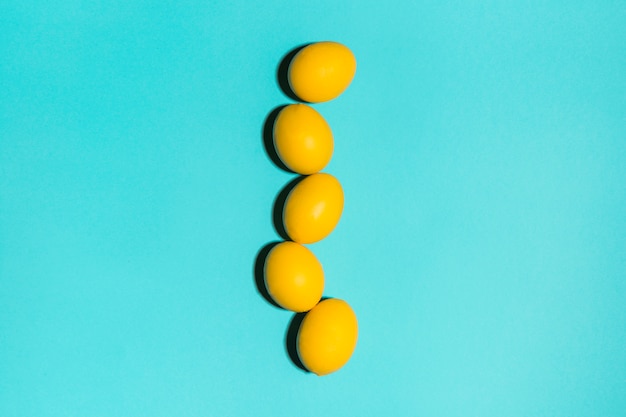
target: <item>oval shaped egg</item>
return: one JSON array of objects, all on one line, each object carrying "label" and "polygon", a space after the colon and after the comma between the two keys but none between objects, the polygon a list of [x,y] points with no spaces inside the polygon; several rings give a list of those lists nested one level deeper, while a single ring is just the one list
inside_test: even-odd
[{"label": "oval shaped egg", "polygon": [[295,55],[288,68],[288,82],[294,94],[304,101],[315,103],[329,101],[340,95],[350,84],[356,72],[356,60],[350,49],[340,43],[327,41],[314,43],[304,47]]},{"label": "oval shaped egg", "polygon": [[307,175],[318,172],[326,166],[332,157],[334,144],[331,128],[321,114],[311,107],[305,104],[293,104],[287,106],[280,111],[275,121],[273,129],[273,142],[279,158],[288,168],[297,173]]},{"label": "oval shaped egg", "polygon": [[305,316],[298,331],[297,342],[297,351],[302,364],[310,371],[320,376],[328,374],[336,371],[346,364],[352,355],[358,339],[358,324],[356,316],[349,304],[339,299],[325,299],[308,312]]},{"label": "oval shaped egg", "polygon": [[341,185],[335,177],[326,173],[317,173],[304,178],[288,193],[283,210],[283,225],[286,233],[293,241],[303,244],[314,243],[328,236],[336,226],[340,219],[344,204],[344,197]]},{"label": "oval shaped egg", "polygon": [[264,272],[265,285],[272,299],[280,306],[290,311],[299,312],[308,311],[318,303],[322,296],[324,288],[324,275],[321,263],[309,249],[297,243],[287,241],[278,244],[271,249],[265,261]]}]

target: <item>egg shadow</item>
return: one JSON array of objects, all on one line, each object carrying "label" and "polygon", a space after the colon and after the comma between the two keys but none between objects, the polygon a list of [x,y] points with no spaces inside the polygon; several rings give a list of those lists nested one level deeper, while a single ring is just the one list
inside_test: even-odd
[{"label": "egg shadow", "polygon": [[288,77],[288,73],[289,67],[294,58],[300,50],[301,50],[312,43],[305,43],[289,51],[281,60],[277,69],[277,82],[279,87],[283,92],[286,96],[295,101],[306,102],[297,96],[291,88]]},{"label": "egg shadow", "polygon": [[272,249],[281,242],[277,241],[266,243],[259,251],[255,259],[253,273],[255,284],[257,291],[268,303],[277,308],[283,310],[272,298],[267,289],[265,284],[264,269],[267,257]]},{"label": "egg shadow", "polygon": [[[297,339],[300,328],[305,317],[308,312],[295,313],[288,325],[285,337],[285,348],[288,356],[292,363],[298,368],[307,373],[312,373],[304,365],[298,354],[297,347]],[[327,297],[325,296],[320,299],[320,302],[333,297]]]},{"label": "egg shadow", "polygon": [[291,173],[295,173],[287,167],[280,159],[274,145],[273,136],[273,128],[280,111],[286,107],[286,105],[282,105],[273,109],[266,118],[263,125],[262,135],[263,143],[266,153],[269,158],[277,167],[286,172]]},{"label": "egg shadow", "polygon": [[297,184],[305,178],[305,176],[298,176],[292,180],[280,191],[275,200],[272,211],[272,219],[275,229],[279,236],[285,240],[292,240],[289,236],[286,231],[283,220],[283,214],[284,208],[287,198],[289,194]]},{"label": "egg shadow", "polygon": [[301,326],[302,322],[306,315],[304,311],[303,313],[295,313],[288,325],[285,337],[285,348],[288,356],[292,363],[298,368],[307,373],[311,372],[305,367],[300,358],[297,351],[297,339],[299,330]]}]

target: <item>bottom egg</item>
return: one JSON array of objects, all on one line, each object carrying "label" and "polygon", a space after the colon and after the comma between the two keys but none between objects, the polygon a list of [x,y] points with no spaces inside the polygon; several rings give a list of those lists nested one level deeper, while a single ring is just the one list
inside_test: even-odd
[{"label": "bottom egg", "polygon": [[310,371],[320,376],[329,374],[338,370],[348,362],[356,346],[358,335],[358,325],[356,315],[348,303],[341,299],[324,299],[307,313],[300,326],[297,338],[297,347],[298,355],[303,365]]}]

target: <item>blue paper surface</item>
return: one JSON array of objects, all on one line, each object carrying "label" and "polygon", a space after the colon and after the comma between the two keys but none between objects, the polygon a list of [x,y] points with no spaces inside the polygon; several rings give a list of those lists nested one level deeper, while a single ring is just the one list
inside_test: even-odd
[{"label": "blue paper surface", "polygon": [[[273,416],[624,416],[626,398],[626,10],[620,1],[262,1],[74,1],[56,2],[4,0],[0,12],[0,417]],[[320,40],[340,41],[352,49],[358,61],[357,75],[348,90],[334,101],[314,106],[334,129],[335,153],[327,168],[343,185],[347,204],[337,229],[326,240],[310,246],[326,269],[326,296],[348,300],[359,317],[359,341],[352,360],[338,372],[322,378],[305,373],[292,363],[284,345],[291,314],[268,304],[256,290],[253,270],[256,256],[263,246],[279,239],[272,223],[272,205],[280,189],[294,177],[273,165],[262,144],[263,121],[275,107],[292,102],[277,85],[276,73],[281,57],[297,45]]]}]

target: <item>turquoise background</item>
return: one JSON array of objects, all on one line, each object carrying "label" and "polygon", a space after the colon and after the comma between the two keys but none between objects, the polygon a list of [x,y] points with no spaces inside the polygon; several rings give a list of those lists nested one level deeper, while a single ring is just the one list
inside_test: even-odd
[{"label": "turquoise background", "polygon": [[[622,1],[217,1],[1,1],[0,7],[0,416],[438,416],[625,416],[626,405],[626,7]],[[277,168],[266,155],[261,135],[264,120],[274,107],[291,102],[278,88],[275,72],[282,56],[295,46],[317,40],[338,40],[353,49],[358,61],[357,76],[347,92],[332,102],[316,105],[334,130],[337,148],[326,171],[337,176],[345,189],[346,205],[340,225],[326,240],[310,246],[326,268],[326,295],[346,299],[359,315],[360,339],[352,360],[338,373],[320,378],[296,368],[285,351],[285,332],[292,315],[266,303],[254,286],[253,263],[261,247],[278,239],[270,212],[278,192],[293,176]]]}]

